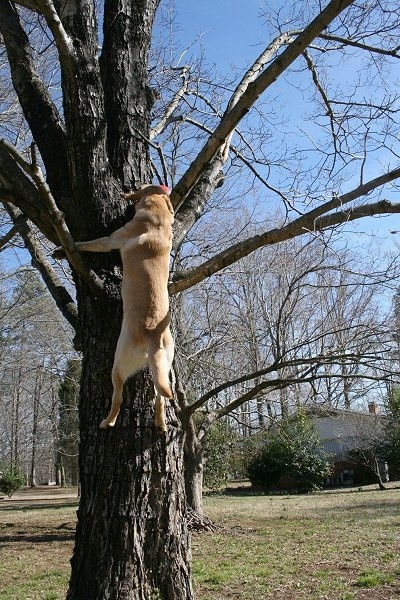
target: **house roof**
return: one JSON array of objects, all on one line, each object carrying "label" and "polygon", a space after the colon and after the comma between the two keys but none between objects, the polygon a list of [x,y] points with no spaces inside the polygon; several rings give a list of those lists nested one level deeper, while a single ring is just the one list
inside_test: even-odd
[{"label": "house roof", "polygon": [[338,409],[330,407],[313,406],[305,408],[305,413],[312,419],[322,441],[327,440],[344,439],[366,437],[376,438],[383,436],[384,428],[384,423],[386,416],[375,412],[355,411],[343,409]]}]

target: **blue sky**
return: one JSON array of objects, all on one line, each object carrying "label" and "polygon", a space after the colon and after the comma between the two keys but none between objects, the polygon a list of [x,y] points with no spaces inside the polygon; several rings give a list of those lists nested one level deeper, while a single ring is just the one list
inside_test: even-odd
[{"label": "blue sky", "polygon": [[[197,55],[202,51],[207,63],[215,66],[215,73],[227,73],[233,65],[244,70],[270,41],[270,35],[264,20],[260,15],[260,10],[268,6],[275,10],[289,5],[285,2],[270,0],[204,0],[200,2],[192,0],[174,0],[176,14],[174,23],[177,29],[175,35],[180,45],[190,47],[187,53]],[[364,231],[371,235],[377,234],[380,243],[389,249],[393,247],[397,239],[400,241],[400,235],[392,235],[389,231],[400,230],[400,215],[391,215],[387,217],[362,219],[359,223],[352,223],[348,230],[357,232]],[[299,98],[293,89],[293,96],[282,98],[283,110],[287,109],[300,117],[302,108],[299,104]],[[375,160],[371,163],[368,179],[381,174],[382,166]],[[398,193],[389,192],[385,197],[396,202],[400,202],[400,197]],[[340,76],[346,73],[346,65],[341,65]],[[280,82],[273,86],[279,95]]]},{"label": "blue sky", "polygon": [[[263,18],[259,16],[261,10],[267,6],[278,9],[289,4],[281,1],[271,0],[175,0],[173,3],[175,7],[175,37],[181,47],[191,47],[188,53],[198,55],[203,51],[208,65],[215,65],[215,72],[228,73],[231,66],[240,67],[243,71],[271,40]],[[390,230],[400,230],[400,215],[376,219],[365,219],[351,226],[351,230],[366,230],[370,233],[377,232],[380,244],[391,247],[400,236],[390,234]],[[281,101],[296,110],[296,96],[294,95]],[[170,0],[163,0],[159,10],[164,11],[169,9]],[[376,163],[376,171],[369,175],[373,177],[379,174],[380,165]],[[279,93],[280,83],[278,82],[274,87]],[[390,198],[400,202],[399,195]],[[359,244],[359,238],[355,237],[355,243]],[[298,114],[303,109],[299,105]]]},{"label": "blue sky", "polygon": [[[261,3],[257,0],[204,0],[200,1],[188,0],[175,0],[176,14],[177,12],[176,23],[180,26],[178,34],[180,40],[189,45],[200,35],[200,42],[205,48],[208,62],[214,63],[223,70],[232,64],[245,67],[251,59],[257,57],[260,42],[268,41],[265,27],[262,20],[258,16]],[[281,4],[276,2],[271,5]]]}]

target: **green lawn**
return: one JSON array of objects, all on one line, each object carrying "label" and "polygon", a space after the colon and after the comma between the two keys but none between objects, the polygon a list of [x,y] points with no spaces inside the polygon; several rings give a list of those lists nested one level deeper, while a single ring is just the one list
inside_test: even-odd
[{"label": "green lawn", "polygon": [[193,547],[194,560],[193,569],[197,597],[206,600],[273,598],[285,600],[292,598],[346,600],[365,598],[382,600],[400,597],[400,489],[381,491],[330,492],[304,496],[215,497],[206,499],[206,509],[210,517],[222,526],[221,531],[194,536]]},{"label": "green lawn", "polygon": [[[193,535],[193,575],[197,600],[260,599],[325,599],[336,600],[400,598],[400,487],[385,491],[371,490],[363,491],[324,492],[307,496],[211,496],[205,498],[205,512],[219,527],[217,531]],[[58,600],[64,598],[67,584],[76,510],[76,500],[55,499],[43,501],[0,501],[0,600]]]}]

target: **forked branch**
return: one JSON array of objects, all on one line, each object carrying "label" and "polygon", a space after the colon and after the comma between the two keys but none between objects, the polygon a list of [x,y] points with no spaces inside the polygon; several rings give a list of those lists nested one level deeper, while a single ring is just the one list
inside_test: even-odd
[{"label": "forked branch", "polygon": [[285,49],[258,77],[251,81],[233,107],[227,112],[194,161],[175,187],[171,195],[171,201],[176,208],[200,177],[205,167],[224,146],[237,125],[265,90],[299,57],[310,44],[329,24],[335,17],[352,4],[354,0],[332,0],[327,6]]},{"label": "forked branch", "polygon": [[27,162],[14,146],[4,140],[0,140],[0,143],[7,151],[24,171],[31,177],[35,184],[41,199],[50,215],[52,224],[61,244],[65,250],[68,260],[77,273],[93,288],[97,289],[101,289],[103,285],[102,281],[84,262],[77,248],[65,222],[63,213],[58,209],[54,199],[37,162],[36,153],[34,143],[31,147],[31,151],[32,163]]},{"label": "forked branch", "polygon": [[302,235],[306,232],[317,231],[355,219],[378,214],[391,214],[400,213],[400,203],[391,203],[386,201],[370,204],[366,204],[332,213],[334,209],[341,207],[358,198],[366,195],[377,188],[400,177],[400,168],[391,171],[368,182],[341,196],[336,196],[281,228],[275,228],[266,232],[252,237],[229,247],[201,265],[180,273],[170,285],[169,290],[171,295],[180,292],[193,286],[251,253],[255,250],[267,245],[272,245]]}]

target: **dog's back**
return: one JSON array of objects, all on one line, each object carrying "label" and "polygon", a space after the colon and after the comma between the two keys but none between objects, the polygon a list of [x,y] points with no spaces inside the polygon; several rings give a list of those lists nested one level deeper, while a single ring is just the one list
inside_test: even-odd
[{"label": "dog's back", "polygon": [[129,238],[120,250],[122,258],[124,274],[122,288],[122,295],[124,306],[124,321],[127,320],[126,326],[132,325],[143,328],[143,333],[155,331],[158,326],[165,327],[165,319],[169,314],[168,285],[170,250],[171,252],[173,215],[169,208],[169,199],[166,195],[152,194],[145,197],[137,202],[135,218],[125,226],[129,231]]},{"label": "dog's back", "polygon": [[152,373],[154,385],[159,395],[168,398],[173,397],[169,382],[169,376],[174,350],[174,344],[169,327],[170,320],[168,290],[169,263],[172,239],[173,210],[167,195],[158,193],[145,195],[136,202],[136,211],[134,219],[125,226],[128,234],[126,241],[120,249],[123,265],[122,297],[123,301],[123,321],[121,335],[126,336],[127,345],[135,349],[135,354],[143,352],[143,361],[148,364]]},{"label": "dog's back", "polygon": [[123,385],[127,378],[145,366],[149,366],[152,373],[154,385],[157,391],[155,424],[159,430],[165,432],[164,398],[172,398],[172,391],[169,382],[169,373],[171,369],[174,352],[174,343],[169,326],[170,321],[168,291],[169,260],[172,237],[173,209],[168,196],[165,192],[170,190],[165,186],[154,186],[150,185],[124,196],[136,204],[135,217],[123,227],[115,231],[109,236],[75,243],[79,250],[91,252],[107,252],[118,249],[122,255],[123,269],[122,295],[123,303],[123,320],[115,354],[112,373],[113,393],[111,408],[108,415],[101,423],[100,428],[114,427],[121,406]]}]

